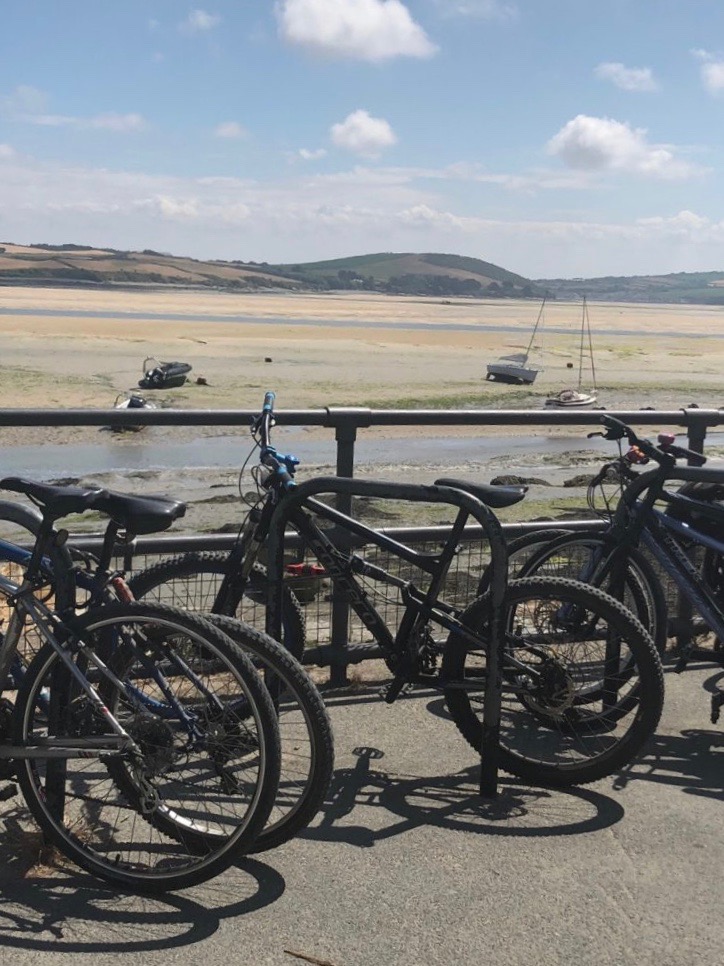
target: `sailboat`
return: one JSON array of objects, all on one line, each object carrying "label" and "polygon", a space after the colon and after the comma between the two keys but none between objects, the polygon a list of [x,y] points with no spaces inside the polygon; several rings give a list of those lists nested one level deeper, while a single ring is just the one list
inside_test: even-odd
[{"label": "sailboat", "polygon": [[518,384],[532,384],[541,368],[528,365],[528,358],[533,346],[535,336],[542,319],[546,300],[544,297],[541,304],[537,318],[527,347],[524,353],[517,353],[501,357],[498,361],[487,365],[487,380]]},{"label": "sailboat", "polygon": [[[584,296],[583,301],[579,353],[579,367],[577,388],[567,388],[563,389],[553,396],[549,396],[545,402],[545,407],[584,407],[592,405],[597,402],[597,393],[591,333],[586,297]],[[585,354],[590,359],[591,379],[591,388],[587,391],[583,389],[583,367]]]}]

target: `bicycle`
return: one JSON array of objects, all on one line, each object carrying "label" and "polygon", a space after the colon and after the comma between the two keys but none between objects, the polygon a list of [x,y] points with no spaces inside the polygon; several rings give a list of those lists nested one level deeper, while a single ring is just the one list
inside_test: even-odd
[{"label": "bicycle", "polygon": [[[308,825],[323,803],[334,769],[334,745],[331,725],[322,696],[305,670],[287,649],[264,634],[249,635],[247,627],[237,619],[228,616],[208,613],[205,617],[236,643],[249,658],[258,672],[262,673],[267,688],[272,694],[280,733],[281,761],[276,800],[265,825],[248,851],[255,853],[275,848],[292,838]],[[110,576],[111,550],[107,543],[100,559],[68,549],[67,544],[62,548],[67,566],[74,567],[77,587],[89,597],[105,592]],[[42,522],[42,516],[30,508],[0,500],[0,524],[13,524],[15,538],[35,538]],[[0,538],[0,568],[18,583],[32,555],[16,543]],[[27,665],[17,652],[9,673],[14,685],[22,680]],[[52,595],[52,566],[47,559],[43,564],[48,583],[45,597]],[[142,596],[129,587],[127,592],[136,597]],[[130,540],[126,537],[122,544],[127,548]],[[185,606],[185,610],[204,610]],[[243,601],[248,601],[248,594],[244,592]]]},{"label": "bicycle", "polygon": [[[288,525],[297,532],[310,556],[322,567],[336,594],[344,596],[375,642],[347,646],[344,657],[351,662],[382,656],[393,676],[382,695],[389,704],[410,686],[419,685],[442,691],[456,727],[481,756],[481,792],[494,794],[498,767],[534,782],[561,786],[588,782],[607,775],[634,756],[657,725],[663,698],[662,669],[648,634],[629,612],[609,596],[574,581],[549,580],[507,581],[507,552],[500,525],[491,507],[503,507],[523,499],[523,489],[441,481],[431,486],[321,477],[298,484],[293,477],[299,460],[278,452],[271,443],[274,393],[266,393],[261,415],[252,423],[252,434],[259,449],[258,484],[259,500],[242,527],[237,555],[240,565],[233,578],[239,585],[251,572],[261,550],[265,549],[268,583],[266,630],[272,637],[281,630],[284,577],[284,536]],[[447,504],[458,514],[439,553],[422,553],[318,500],[324,493]],[[462,610],[442,597],[443,586],[469,518],[479,525],[489,540],[491,561],[485,576],[486,593]],[[412,579],[398,576],[352,550],[341,550],[321,527],[328,523],[347,535],[350,548],[373,544],[422,574],[428,588],[420,589]],[[369,599],[372,583],[397,594],[401,617],[394,633]],[[162,591],[172,568],[163,564],[133,578],[130,586]],[[607,684],[597,702],[575,700],[597,668]],[[309,659],[328,664],[339,657],[334,646],[313,648]]]},{"label": "bicycle", "polygon": [[[226,868],[251,846],[272,810],[278,781],[280,754],[279,734],[272,700],[250,662],[230,638],[201,618],[173,608],[131,600],[119,575],[106,576],[118,599],[95,599],[76,607],[76,574],[63,550],[68,532],[54,530],[54,520],[93,508],[110,516],[103,549],[109,554],[119,529],[140,533],[163,530],[185,511],[184,504],[112,493],[98,488],[55,486],[7,477],[0,487],[25,494],[41,508],[41,523],[20,584],[0,574],[0,596],[5,614],[0,642],[0,682],[4,687],[26,621],[33,624],[45,642],[24,671],[13,702],[0,698],[0,778],[16,780],[30,811],[50,843],[81,867],[111,882],[151,893],[198,884]],[[53,608],[42,597],[49,578],[52,574]]]},{"label": "bicycle", "polygon": [[[610,522],[603,532],[585,536],[570,534],[555,539],[533,556],[521,570],[521,576],[549,574],[572,576],[603,588],[620,599],[622,584],[634,569],[648,596],[661,602],[662,615],[659,619],[665,645],[667,637],[667,612],[665,594],[658,574],[638,547],[644,548],[676,585],[683,598],[699,616],[705,629],[715,635],[715,648],[724,662],[724,508],[715,501],[724,498],[724,468],[705,467],[703,455],[675,444],[672,434],[660,434],[657,444],[638,436],[630,427],[611,416],[600,417],[606,430],[603,437],[619,442],[620,457],[603,467],[589,486],[589,502],[592,506],[597,490],[612,473],[621,495],[613,512],[606,504]],[[724,691],[712,694],[711,721],[717,723],[724,700]],[[675,670],[683,672],[692,650],[691,642],[680,654]],[[691,558],[692,551],[703,551],[703,565],[699,568]],[[654,461],[657,468],[638,473],[633,467]],[[627,440],[630,449],[623,454],[619,441]],[[687,459],[692,466],[676,466],[679,459]],[[669,483],[684,484],[675,490],[666,489]],[[661,501],[667,506],[663,511],[655,505]]]}]

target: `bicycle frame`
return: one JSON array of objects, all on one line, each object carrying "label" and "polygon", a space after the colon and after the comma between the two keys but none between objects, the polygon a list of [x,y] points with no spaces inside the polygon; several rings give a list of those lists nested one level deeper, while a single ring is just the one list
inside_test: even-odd
[{"label": "bicycle frame", "polygon": [[[53,647],[65,667],[85,693],[95,708],[107,722],[115,734],[98,738],[91,749],[86,738],[74,748],[73,738],[58,738],[58,745],[49,747],[48,741],[38,747],[24,747],[0,744],[0,759],[24,759],[42,757],[70,758],[75,757],[83,758],[112,753],[120,754],[137,749],[136,743],[127,733],[105,705],[101,698],[73,660],[69,650],[60,643],[54,632],[54,626],[61,627],[61,621],[41,602],[33,597],[35,586],[32,580],[26,579],[20,587],[0,575],[0,590],[7,593],[15,603],[0,649],[0,691],[1,695],[13,659],[16,654],[18,641],[27,617],[37,628],[43,639]],[[117,686],[124,686],[97,655],[91,654],[91,659],[99,671]]]}]

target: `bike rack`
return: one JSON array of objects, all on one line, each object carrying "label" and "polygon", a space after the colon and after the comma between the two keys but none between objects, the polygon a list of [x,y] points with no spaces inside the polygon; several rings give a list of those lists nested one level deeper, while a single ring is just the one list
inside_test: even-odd
[{"label": "bike rack", "polygon": [[[270,523],[267,567],[269,580],[266,625],[267,633],[277,640],[281,639],[285,532],[295,511],[301,510],[306,499],[322,494],[331,494],[342,497],[351,504],[352,497],[357,496],[406,501],[449,504],[466,512],[482,527],[490,546],[490,578],[491,614],[481,748],[480,795],[491,798],[497,794],[503,650],[504,646],[503,620],[507,581],[507,549],[501,525],[494,513],[478,499],[467,492],[447,486],[404,484],[333,477],[317,477],[294,487],[277,507]],[[336,515],[344,518],[344,526],[352,532],[369,535],[370,529],[337,511],[330,511],[332,518]],[[382,534],[375,533],[374,542],[398,554],[403,545]],[[334,637],[334,631],[340,629],[333,626],[332,651],[344,648],[347,642]]]}]

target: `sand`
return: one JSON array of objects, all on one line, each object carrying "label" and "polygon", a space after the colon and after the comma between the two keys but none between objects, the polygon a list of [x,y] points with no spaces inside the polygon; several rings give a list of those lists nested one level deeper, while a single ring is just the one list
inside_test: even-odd
[{"label": "sand", "polygon": [[[533,357],[545,367],[532,387],[505,386],[484,381],[486,362],[526,347],[539,307],[536,301],[442,300],[347,293],[315,295],[172,291],[94,291],[6,286],[0,299],[0,409],[111,408],[118,393],[136,387],[146,356],[191,362],[193,377],[184,387],[153,394],[158,405],[184,409],[258,409],[266,389],[276,390],[278,409],[315,409],[327,406],[368,406],[374,408],[507,408],[540,410],[546,394],[576,382],[581,306],[573,303],[549,303]],[[706,409],[724,406],[724,308],[701,306],[589,303],[600,404],[609,409],[655,408],[672,411],[694,403]],[[98,427],[21,428],[0,426],[0,441],[10,467],[12,446],[31,443],[87,443],[98,439]],[[480,435],[480,429],[390,427],[369,432],[390,437]],[[228,433],[228,429],[153,427],[134,439],[177,439]],[[490,427],[484,433],[530,432],[530,428]],[[583,435],[580,427],[572,427],[572,449]],[[498,325],[516,326],[513,331],[495,331]],[[123,314],[126,318],[103,318],[104,313]],[[182,316],[166,322],[153,316]],[[208,385],[196,385],[196,376],[202,376]],[[231,322],[246,315],[255,321]],[[45,317],[44,312],[69,314]]]}]

